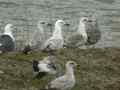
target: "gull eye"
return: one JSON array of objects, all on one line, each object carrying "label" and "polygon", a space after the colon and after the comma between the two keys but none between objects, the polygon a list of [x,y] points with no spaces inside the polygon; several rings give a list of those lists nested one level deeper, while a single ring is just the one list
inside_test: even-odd
[{"label": "gull eye", "polygon": [[74,65],[74,63],[72,62],[69,64]]}]

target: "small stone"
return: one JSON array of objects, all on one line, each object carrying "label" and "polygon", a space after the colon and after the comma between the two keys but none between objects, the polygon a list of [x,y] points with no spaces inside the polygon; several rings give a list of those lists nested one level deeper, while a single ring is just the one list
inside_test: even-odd
[{"label": "small stone", "polygon": [[4,74],[4,72],[0,70],[0,74]]}]

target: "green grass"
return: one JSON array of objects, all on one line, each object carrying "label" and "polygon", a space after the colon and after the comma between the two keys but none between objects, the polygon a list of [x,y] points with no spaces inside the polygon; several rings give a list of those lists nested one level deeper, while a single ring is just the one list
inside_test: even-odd
[{"label": "green grass", "polygon": [[[76,84],[74,88],[71,90],[120,90],[120,49],[114,48],[108,48],[104,49],[89,49],[85,50],[79,49],[66,49],[58,51],[56,55],[57,61],[62,67],[64,73],[65,64],[68,60],[72,60],[78,63],[80,66],[75,68]],[[47,83],[56,77],[56,76],[49,75],[41,79],[35,79],[33,78],[32,65],[32,60],[37,59],[41,59],[48,55],[48,54],[40,52],[38,52],[27,55],[22,54],[17,52],[18,53],[11,53],[0,55],[0,64],[1,62],[0,69],[5,73],[1,74],[0,75],[0,90],[39,90],[39,89],[44,87]]]}]

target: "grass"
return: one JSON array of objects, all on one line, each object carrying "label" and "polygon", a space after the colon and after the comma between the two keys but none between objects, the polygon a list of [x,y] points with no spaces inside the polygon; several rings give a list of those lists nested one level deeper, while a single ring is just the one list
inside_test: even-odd
[{"label": "grass", "polygon": [[[103,49],[89,49],[85,50],[79,49],[66,49],[58,51],[56,55],[58,64],[59,62],[63,69],[63,73],[65,68],[64,66],[67,61],[70,60],[76,61],[80,66],[75,68],[76,84],[74,88],[71,90],[120,90],[120,55],[120,49],[114,48],[107,48]],[[0,90],[39,90],[39,89],[44,87],[47,83],[56,77],[56,76],[49,75],[41,79],[35,79],[33,78],[32,65],[32,60],[37,59],[41,59],[48,55],[48,54],[40,52],[34,53],[28,55],[24,55],[20,53],[16,52],[18,53],[11,53],[0,55],[0,61],[1,65],[0,66],[0,70],[4,72],[3,74],[0,74]]]}]

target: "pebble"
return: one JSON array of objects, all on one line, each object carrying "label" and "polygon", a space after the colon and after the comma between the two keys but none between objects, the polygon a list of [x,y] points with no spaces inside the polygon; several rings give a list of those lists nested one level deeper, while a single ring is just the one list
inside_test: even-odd
[{"label": "pebble", "polygon": [[0,74],[4,74],[4,72],[0,70]]}]

